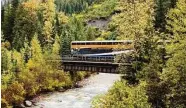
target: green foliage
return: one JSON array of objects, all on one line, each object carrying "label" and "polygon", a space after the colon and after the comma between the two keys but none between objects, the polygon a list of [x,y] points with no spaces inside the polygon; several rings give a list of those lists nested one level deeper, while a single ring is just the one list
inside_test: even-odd
[{"label": "green foliage", "polygon": [[151,106],[148,102],[148,97],[145,93],[145,87],[146,83],[144,82],[139,82],[141,83],[137,86],[129,86],[123,81],[119,81],[114,84],[114,85],[108,92],[106,95],[100,96],[95,98],[92,103],[93,103],[93,108],[150,108]]},{"label": "green foliage", "polygon": [[83,80],[86,75],[87,75],[87,72],[83,71],[84,72],[77,72],[77,81]]},{"label": "green foliage", "polygon": [[8,59],[8,53],[7,55],[8,51],[6,48],[2,48],[1,51],[1,61],[2,59],[1,64],[1,69],[2,67],[1,72],[2,73],[4,71],[8,70],[8,61],[9,57]]},{"label": "green foliage", "polygon": [[180,43],[175,44],[170,46],[168,50],[172,55],[172,58],[169,59],[166,64],[166,68],[163,71],[162,76],[161,74],[162,83],[167,86],[168,86],[167,91],[169,92],[165,95],[166,97],[165,102],[168,108],[169,107],[186,107],[186,103],[185,99],[186,93],[186,63],[186,53],[185,55],[186,49],[186,41],[184,40],[180,40]]},{"label": "green foliage", "polygon": [[19,50],[24,47],[24,42],[26,41],[30,42],[36,30],[37,26],[37,12],[36,14],[37,5],[33,5],[36,3],[31,1],[29,2],[27,2],[20,4],[16,12],[15,25],[13,29],[14,37],[13,44],[15,49]]},{"label": "green foliage", "polygon": [[96,29],[92,27],[88,27],[86,30],[86,34],[87,40],[95,40],[96,35],[95,32],[96,34]]},{"label": "green foliage", "polygon": [[55,38],[55,42],[54,42],[52,50],[52,54],[58,56],[56,55],[60,55],[59,52],[60,54],[59,50],[60,52],[60,41],[59,36],[56,36]]},{"label": "green foliage", "polygon": [[[93,107],[100,108],[109,108],[107,107],[119,108],[123,107],[130,108],[169,107],[185,107],[186,69],[186,54],[185,56],[186,48],[185,34],[186,18],[186,4],[185,0],[178,0],[177,5],[175,0],[155,0],[141,1],[135,0],[131,1],[115,0],[55,0],[46,0],[42,1],[32,0],[21,2],[19,4],[18,0],[13,0],[11,3],[3,7],[2,12],[2,71],[2,83],[1,87],[2,93],[2,106],[5,107],[22,103],[25,97],[31,97],[42,91],[52,91],[55,89],[62,87],[72,87],[74,82],[81,80],[85,77],[90,75],[90,73],[84,72],[75,73],[71,75],[60,70],[57,70],[61,63],[50,61],[50,59],[61,59],[59,55],[63,55],[70,54],[70,42],[76,40],[114,40],[133,39],[135,48],[134,54],[126,55],[119,56],[120,63],[132,62],[132,66],[120,66],[120,72],[124,74],[124,81],[116,82],[106,95],[99,97],[93,101]],[[96,28],[87,26],[87,21],[94,19],[108,19],[110,21],[107,29],[101,31]],[[164,43],[164,39],[169,39],[171,35],[174,42],[169,45]],[[171,57],[166,61],[165,58],[166,53]],[[160,29],[160,32],[165,32],[170,34],[161,33],[161,34],[155,31]],[[165,17],[167,13],[167,22],[165,22]],[[162,40],[161,46],[158,40]],[[167,29],[165,31],[165,24]]]},{"label": "green foliage", "polygon": [[37,76],[36,76],[28,70],[26,69],[20,73],[18,79],[20,80],[18,81],[24,84],[23,86],[26,92],[27,97],[28,96],[33,96],[37,94],[35,93],[37,93],[39,89],[39,85],[37,84],[36,79]]},{"label": "green foliage", "polygon": [[52,42],[54,34],[54,25],[55,11],[55,7],[54,0],[48,0],[43,2],[42,2],[39,7],[39,13],[42,26],[42,31],[41,31],[42,36],[40,37],[41,41],[45,47],[48,47],[49,44],[49,47]]},{"label": "green foliage", "polygon": [[68,26],[65,26],[63,30],[60,38],[60,44],[61,42],[60,46],[61,45],[60,53],[61,55],[65,55],[70,54],[71,50],[70,49],[70,44],[72,40],[72,38],[70,34],[70,31]]},{"label": "green foliage", "polygon": [[168,13],[167,23],[167,27],[168,31],[172,33],[176,39],[177,37],[178,41],[180,39],[185,39],[186,29],[186,1],[184,0],[178,0],[178,1],[175,8],[171,9]]},{"label": "green foliage", "polygon": [[42,50],[39,43],[38,38],[36,33],[31,42],[31,60],[35,61],[36,62],[40,62],[40,64],[43,60]]},{"label": "green foliage", "polygon": [[166,26],[165,28],[166,24],[166,17],[167,13],[169,10],[170,9],[175,7],[176,3],[177,0],[155,0],[156,5],[155,12],[156,13],[155,16],[155,25],[154,25],[156,29],[158,29],[162,32],[166,32]]},{"label": "green foliage", "polygon": [[59,11],[62,11],[68,14],[76,13],[80,12],[88,7],[88,5],[92,4],[93,1],[96,1],[94,0],[66,0],[60,1],[62,0],[56,0],[55,3],[57,7],[58,12]]},{"label": "green foliage", "polygon": [[153,0],[143,1],[135,1],[134,3],[126,1],[119,0],[117,4],[118,9],[117,10],[121,12],[118,14],[113,15],[110,23],[109,24],[109,30],[112,31],[116,31],[117,35],[117,37],[115,37],[119,40],[130,39],[136,39],[136,37],[140,37],[140,36],[144,35],[145,30],[146,28],[149,24],[149,20],[152,20],[152,16],[154,11],[153,10],[154,4]]},{"label": "green foliage", "polygon": [[6,99],[7,102],[5,103],[11,104],[9,105],[14,104],[19,104],[25,99],[23,98],[25,94],[25,89],[24,91],[23,84],[21,83],[19,83],[16,81],[14,82],[8,86],[6,90],[2,93],[2,100],[3,98],[5,102]]},{"label": "green foliage", "polygon": [[14,23],[16,15],[16,11],[19,4],[19,0],[15,0],[11,1],[11,3],[1,7],[4,9],[2,9],[2,13],[1,16],[2,20],[0,21],[2,21],[1,25],[2,23],[2,28],[1,30],[3,31],[5,40],[10,42],[12,44],[14,35],[13,32],[13,28],[15,24]]},{"label": "green foliage", "polygon": [[55,25],[55,29],[57,33],[57,34],[59,37],[62,33],[63,28],[67,25],[69,21],[69,17],[65,16],[65,14],[61,12],[57,13],[56,12],[56,17],[55,18],[56,22]]},{"label": "green foliage", "polygon": [[83,40],[81,41],[86,40],[86,35],[84,33],[85,28],[81,19],[77,18],[75,16],[71,18],[69,22],[70,31],[70,35],[72,38],[72,40]]},{"label": "green foliage", "polygon": [[91,6],[86,10],[81,13],[80,15],[82,14],[85,19],[86,17],[86,20],[91,19],[97,19],[105,17],[108,17],[113,13],[114,9],[115,5],[116,7],[116,0],[106,0],[104,1],[99,4],[95,4]]}]

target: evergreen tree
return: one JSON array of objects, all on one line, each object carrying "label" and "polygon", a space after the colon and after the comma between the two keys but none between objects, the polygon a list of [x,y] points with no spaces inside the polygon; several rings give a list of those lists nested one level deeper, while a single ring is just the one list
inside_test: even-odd
[{"label": "evergreen tree", "polygon": [[13,29],[14,37],[13,44],[15,49],[20,50],[24,45],[24,41],[26,41],[26,39],[29,43],[31,41],[32,37],[34,34],[36,30],[37,26],[37,15],[36,13],[37,5],[34,4],[38,4],[36,2],[32,1],[29,2],[27,2],[23,3],[19,6],[17,12],[16,10],[16,14],[15,25]]},{"label": "evergreen tree", "polygon": [[161,32],[165,32],[166,28],[165,25],[166,27],[166,17],[168,10],[175,7],[176,3],[177,0],[155,0],[156,2],[155,1],[156,5],[156,9],[155,7],[156,10],[155,15],[156,13],[155,18],[155,28],[160,30]]},{"label": "evergreen tree", "polygon": [[178,107],[182,108],[186,107],[186,103],[185,99],[186,95],[186,71],[186,64],[185,66],[186,60],[186,53],[185,55],[186,49],[186,33],[185,35],[186,25],[185,21],[186,15],[185,16],[186,6],[186,1],[184,0],[178,0],[178,1],[175,8],[170,10],[168,13],[167,25],[167,29],[173,34],[173,43],[169,45],[168,44],[167,50],[168,54],[172,57],[170,58],[169,58],[163,71],[161,75],[162,84],[165,86],[167,86],[167,93],[166,91],[164,102],[166,103],[166,107]]},{"label": "evergreen tree", "polygon": [[85,33],[83,32],[85,32],[85,28],[84,28],[82,20],[75,17],[72,17],[69,23],[70,30],[70,34],[73,39],[74,37],[74,40],[82,40],[82,41],[87,39],[85,38],[87,38]]},{"label": "evergreen tree", "polygon": [[168,12],[167,25],[167,29],[172,35],[173,33],[174,38],[178,38],[176,39],[179,40],[185,39],[186,29],[186,1],[184,0],[178,0],[176,7],[177,8],[172,9]]},{"label": "evergreen tree", "polygon": [[86,31],[86,34],[87,40],[95,40],[96,33],[94,32],[96,32],[95,28],[89,27],[88,27]]},{"label": "evergreen tree", "polygon": [[117,35],[117,39],[121,40],[126,39],[137,39],[137,37],[143,36],[146,28],[148,26],[149,20],[152,20],[151,14],[152,16],[154,12],[153,7],[154,7],[154,3],[153,0],[143,1],[138,1],[134,0],[133,2],[131,1],[119,1],[118,7],[121,12],[122,13],[117,14],[112,17],[112,21],[109,24],[109,29],[113,31],[116,31]]},{"label": "evergreen tree", "polygon": [[54,39],[53,39],[55,35],[54,34],[54,25],[55,11],[55,7],[54,0],[46,0],[48,1],[43,1],[41,4],[39,9],[41,17],[41,21],[43,25],[42,28],[42,37],[39,37],[39,39],[41,39],[42,46],[49,47],[50,47],[52,42],[53,42]]},{"label": "evergreen tree", "polygon": [[56,35],[54,44],[53,45],[52,54],[57,56],[61,54],[59,54],[60,52],[59,53],[60,49],[60,41],[59,36]]},{"label": "evergreen tree", "polygon": [[171,55],[172,53],[172,58],[169,59],[166,64],[166,68],[164,69],[162,74],[161,77],[162,82],[161,83],[165,86],[167,86],[167,92],[165,95],[165,102],[167,107],[178,107],[182,108],[186,107],[186,99],[185,101],[186,93],[186,53],[185,55],[186,49],[186,43],[185,38],[184,40],[180,40],[180,43],[174,44],[169,46],[168,50]]},{"label": "evergreen tree", "polygon": [[2,17],[2,30],[4,34],[5,37],[4,38],[12,44],[13,40],[12,36],[13,37],[14,37],[13,28],[15,24],[14,25],[16,15],[16,11],[19,4],[19,0],[12,0],[10,4],[8,2],[8,4],[3,6],[3,8],[4,12],[0,15],[4,15]]},{"label": "evergreen tree", "polygon": [[40,43],[39,43],[37,34],[35,34],[31,42],[31,60],[33,60],[35,62],[41,62],[41,64],[43,60],[42,51],[41,46],[40,48]]}]

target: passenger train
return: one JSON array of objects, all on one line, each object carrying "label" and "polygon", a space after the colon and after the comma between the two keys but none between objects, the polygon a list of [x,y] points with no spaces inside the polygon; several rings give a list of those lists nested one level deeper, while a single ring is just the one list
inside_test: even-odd
[{"label": "passenger train", "polygon": [[108,41],[72,41],[71,44],[71,49],[72,54],[91,54],[104,53],[108,53],[113,51],[114,50],[130,50],[134,48],[133,43],[133,41],[131,40],[110,40]]}]

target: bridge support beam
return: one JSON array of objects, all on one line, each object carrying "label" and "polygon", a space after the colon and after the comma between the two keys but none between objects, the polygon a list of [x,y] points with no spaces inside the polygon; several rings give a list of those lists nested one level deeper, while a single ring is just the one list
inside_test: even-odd
[{"label": "bridge support beam", "polygon": [[110,73],[118,73],[117,68],[118,70],[118,64],[101,64],[85,63],[74,63],[70,62],[69,64],[68,62],[66,63],[61,64],[63,65],[63,69],[66,71],[70,71],[70,74],[73,75],[74,75],[74,71],[76,73],[78,71],[84,71],[95,72]]}]

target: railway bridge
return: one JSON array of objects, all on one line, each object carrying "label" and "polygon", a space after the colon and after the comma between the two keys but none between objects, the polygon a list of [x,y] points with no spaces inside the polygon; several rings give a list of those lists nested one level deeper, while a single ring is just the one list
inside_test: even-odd
[{"label": "railway bridge", "polygon": [[[69,55],[63,56],[61,62],[61,68],[65,71],[88,71],[93,72],[112,73],[118,73],[118,68],[120,65],[124,65],[127,66],[131,65],[130,62],[126,63],[118,63],[117,59],[116,61],[117,56],[123,54],[132,53],[134,50],[134,44],[132,40],[119,40],[121,41],[114,40],[111,40],[107,41],[72,41],[71,44],[71,54]],[[170,43],[170,41],[168,40],[162,41],[164,40],[161,40],[157,42],[160,46],[161,45],[164,43]]]},{"label": "railway bridge", "polygon": [[62,69],[64,69],[64,71],[86,71],[93,72],[110,73],[118,73],[118,67],[121,65],[129,66],[131,64],[129,63],[124,63],[126,64],[121,63],[117,63],[116,60],[116,55],[127,53],[131,52],[133,50],[127,50],[125,51],[120,51],[108,53],[94,54],[75,55],[71,56],[63,56],[62,59]]}]

